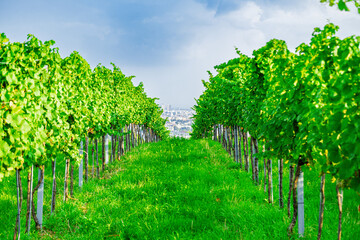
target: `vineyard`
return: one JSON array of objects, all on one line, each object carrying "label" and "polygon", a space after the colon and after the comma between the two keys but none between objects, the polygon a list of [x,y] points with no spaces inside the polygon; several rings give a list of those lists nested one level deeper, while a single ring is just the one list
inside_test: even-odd
[{"label": "vineyard", "polygon": [[[168,135],[164,125],[166,121],[160,117],[162,112],[159,106],[155,103],[156,98],[148,98],[142,85],[134,86],[132,82],[132,76],[128,77],[124,75],[118,67],[113,64],[112,70],[100,65],[92,70],[87,62],[77,52],[73,52],[69,57],[61,58],[57,48],[53,48],[54,41],[43,42],[30,34],[27,41],[23,43],[9,42],[5,35],[1,33],[0,38],[1,120],[0,157],[0,181],[16,172],[17,204],[18,208],[14,238],[20,238],[22,219],[26,216],[25,227],[26,232],[31,231],[31,219],[34,219],[36,229],[42,229],[44,185],[45,168],[52,179],[51,213],[55,210],[58,188],[56,181],[56,175],[59,170],[58,163],[62,163],[61,171],[65,171],[63,198],[64,202],[73,197],[74,181],[74,170],[78,168],[79,176],[79,186],[88,181],[90,161],[92,161],[92,176],[96,171],[96,178],[100,177],[100,164],[101,172],[105,171],[107,163],[117,160],[127,151],[141,143],[158,141]],[[27,204],[26,213],[21,212],[23,197],[21,175],[27,175]],[[34,182],[34,169],[38,169],[38,181]],[[37,192],[37,208],[34,200]],[[101,150],[100,161],[98,148]],[[111,144],[107,143],[110,136]]]},{"label": "vineyard", "polygon": [[[22,239],[103,239],[107,238],[126,239],[288,239],[286,229],[291,220],[287,217],[287,213],[278,206],[269,204],[264,194],[262,185],[253,185],[251,175],[245,171],[241,171],[239,166],[222,147],[220,143],[207,139],[196,140],[168,139],[156,143],[142,144],[128,152],[118,161],[109,164],[99,179],[91,174],[88,182],[82,188],[74,187],[74,198],[65,201],[59,199],[56,209],[52,214],[50,204],[45,204],[43,226],[41,231],[31,230],[30,235],[22,234]],[[309,211],[305,216],[306,224],[306,232],[305,239],[314,239],[317,235],[316,225],[319,217],[313,210],[319,206],[318,177],[316,172],[312,171],[306,174],[307,183],[305,195],[306,207]],[[343,239],[352,239],[359,234],[358,222],[359,218],[358,213],[352,208],[357,201],[357,196],[352,190],[344,189]],[[3,180],[0,210],[1,216],[13,219],[16,214],[16,201],[15,176]],[[328,197],[326,201],[326,211],[324,219],[323,239],[332,239],[337,232],[337,224],[332,224],[338,213],[337,199]],[[14,221],[6,221],[0,227],[0,238],[8,240],[13,232]],[[50,203],[52,175],[45,175],[44,194],[45,202]],[[331,176],[327,175],[328,184],[325,190],[327,196],[336,195],[335,183],[331,183]],[[284,190],[289,186],[289,173],[284,171]],[[64,170],[56,174],[57,183],[61,184],[64,176]],[[273,195],[279,195],[276,186]],[[74,179],[78,177],[77,171],[74,171]],[[289,239],[298,239],[296,234]],[[274,178],[279,177],[274,170]],[[64,165],[58,162],[59,167]]]},{"label": "vineyard", "polygon": [[[0,223],[0,239],[286,239],[355,239],[360,233],[360,36],[338,37],[339,27],[329,22],[322,28],[315,28],[310,39],[291,52],[284,40],[273,39],[247,56],[240,47],[235,49],[236,57],[214,67],[215,73],[208,71],[209,79],[202,81],[205,90],[195,101],[191,139],[170,137],[161,107],[145,91],[143,83],[135,85],[132,76],[127,76],[112,62],[109,68],[99,64],[94,68],[76,51],[63,58],[53,40],[42,41],[29,33],[25,42],[11,42],[4,33],[0,34]],[[241,5],[237,11],[226,11],[220,14],[220,4],[213,10],[210,3],[190,3],[202,10],[206,17],[197,16],[196,21],[204,21],[199,26],[220,24],[216,29],[227,21],[237,19],[231,13],[245,12]],[[360,11],[360,2],[356,0],[319,0],[327,5],[336,6],[342,11]],[[142,54],[157,52],[150,43],[155,42],[166,50],[167,39],[155,40],[150,37],[139,48]],[[141,22],[146,28],[167,21],[160,17],[147,15],[141,21],[132,19],[130,23]],[[248,6],[259,13],[259,19],[253,19],[251,30],[264,15],[260,7],[268,6],[249,1]],[[109,39],[109,48],[113,49],[121,31],[103,27],[102,37],[115,31],[117,36]],[[169,12],[168,16],[174,16],[178,27],[185,17]],[[93,8],[94,13],[102,17],[102,4]],[[92,32],[97,24],[67,24],[73,26],[91,26]],[[156,29],[156,35],[176,25]],[[131,32],[122,41],[128,40],[137,35]],[[205,45],[199,37],[193,46]],[[195,60],[204,51],[196,49]],[[199,35],[201,27],[190,30]],[[163,56],[163,51],[149,57]],[[189,60],[188,56],[173,58]],[[174,120],[173,129],[179,129]]]},{"label": "vineyard", "polygon": [[[337,197],[339,212],[337,221],[338,225],[338,239],[341,239],[341,225],[343,202],[343,189],[348,188],[360,195],[360,150],[358,142],[360,129],[359,101],[360,55],[359,45],[360,37],[354,36],[342,39],[336,36],[337,26],[329,24],[322,29],[316,28],[309,44],[302,43],[293,54],[289,51],[284,41],[275,39],[267,42],[266,46],[254,51],[251,57],[244,55],[237,49],[238,57],[215,67],[217,75],[210,74],[209,81],[203,81],[205,91],[197,101],[195,119],[192,136],[196,138],[210,137],[221,142],[240,167],[246,171],[251,171],[252,179],[256,185],[260,184],[260,169],[264,178],[263,182],[269,204],[274,202],[273,189],[273,162],[277,163],[279,175],[279,207],[283,207],[287,197],[287,211],[292,220],[288,228],[288,233],[292,235],[297,219],[299,236],[305,235],[304,222],[304,191],[307,183],[306,176],[309,171],[316,172],[321,179],[319,183],[320,202],[318,232],[318,239],[322,233],[325,204],[325,175],[330,175],[332,182],[336,182],[336,196],[328,196],[326,198]],[[287,168],[289,172],[290,182],[288,194],[283,191],[283,173]],[[353,205],[354,210],[359,207]]]}]

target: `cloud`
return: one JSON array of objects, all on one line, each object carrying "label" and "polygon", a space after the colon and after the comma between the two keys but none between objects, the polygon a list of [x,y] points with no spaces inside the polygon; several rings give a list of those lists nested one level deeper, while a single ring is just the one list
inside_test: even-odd
[{"label": "cloud", "polygon": [[262,18],[263,11],[260,6],[253,2],[245,2],[245,3],[241,5],[241,7],[235,10],[230,12],[227,14],[220,17],[218,18],[223,18],[228,24],[232,24],[234,27],[243,28],[252,28],[261,21],[261,16]]},{"label": "cloud", "polygon": [[[360,36],[360,16],[355,12],[341,12],[334,8],[327,7],[314,0],[305,0],[300,4],[283,6],[279,4],[268,5],[258,1],[242,1],[236,8],[220,14],[216,8],[210,8],[200,2],[188,1],[183,9],[178,12],[171,12],[157,19],[158,22],[167,22],[174,26],[183,38],[177,42],[178,46],[171,54],[171,58],[168,63],[158,70],[165,69],[166,73],[158,77],[167,79],[165,85],[168,92],[158,92],[162,97],[164,103],[189,106],[194,104],[193,98],[184,96],[199,96],[203,89],[200,83],[201,79],[208,79],[207,70],[213,70],[213,66],[217,65],[230,59],[236,57],[235,46],[245,54],[251,55],[253,51],[265,45],[272,38],[282,39],[286,41],[290,49],[294,51],[297,46],[304,42],[309,42],[314,28],[324,26],[330,20],[345,30],[339,32],[343,37],[355,34]],[[158,80],[149,77],[149,83],[145,83],[146,87]],[[180,83],[187,87],[181,87]]]},{"label": "cloud", "polygon": [[331,8],[315,0],[278,0],[274,1],[262,0],[126,0],[119,1],[115,0],[100,1],[94,0],[82,0],[74,1],[68,0],[48,2],[44,0],[30,1],[13,1],[0,1],[0,29],[7,34],[11,41],[25,41],[27,33],[33,33],[42,40],[54,39],[63,57],[76,50],[94,67],[100,62],[107,67],[112,61],[128,75],[136,75],[135,83],[142,81],[149,96],[161,98],[161,102],[182,107],[191,107],[195,102],[194,97],[198,98],[203,91],[201,79],[208,79],[207,70],[213,71],[214,66],[236,57],[235,47],[247,55],[251,55],[253,50],[257,49],[273,38],[284,39],[293,51],[300,43],[309,41],[314,27],[323,27],[329,20],[340,26],[339,36],[344,37],[354,34],[360,36],[360,16],[354,9],[350,12],[341,12],[336,8]]}]

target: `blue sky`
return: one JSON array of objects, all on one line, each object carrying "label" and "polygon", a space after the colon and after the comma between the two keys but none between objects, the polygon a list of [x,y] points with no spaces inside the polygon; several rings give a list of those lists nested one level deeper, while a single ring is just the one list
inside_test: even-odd
[{"label": "blue sky", "polygon": [[143,82],[149,96],[161,98],[159,103],[188,108],[192,106],[203,90],[201,79],[207,79],[207,70],[213,71],[213,66],[236,57],[235,47],[249,55],[272,38],[284,39],[291,50],[303,42],[309,42],[314,27],[323,27],[329,20],[340,26],[339,36],[360,35],[360,15],[354,10],[350,12],[343,12],[320,3],[320,0],[255,0],[251,1],[235,0],[74,0],[37,0],[27,1],[14,0],[10,1],[0,0],[0,32],[4,32],[12,41],[25,41],[29,32],[44,41],[53,39],[64,58],[76,49],[94,68],[99,63],[109,67],[111,61],[119,66],[126,75],[136,75],[135,83]]}]

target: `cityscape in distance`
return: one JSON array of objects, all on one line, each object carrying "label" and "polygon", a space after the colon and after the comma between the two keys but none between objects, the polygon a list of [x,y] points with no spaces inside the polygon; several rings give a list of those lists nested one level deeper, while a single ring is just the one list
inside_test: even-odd
[{"label": "cityscape in distance", "polygon": [[173,107],[170,105],[159,105],[162,107],[163,111],[162,117],[165,119],[167,118],[167,121],[165,125],[166,127],[170,132],[170,136],[173,137],[177,137],[190,138],[190,134],[192,131],[192,126],[193,120],[190,118],[194,115],[195,111],[191,109],[185,109]]}]

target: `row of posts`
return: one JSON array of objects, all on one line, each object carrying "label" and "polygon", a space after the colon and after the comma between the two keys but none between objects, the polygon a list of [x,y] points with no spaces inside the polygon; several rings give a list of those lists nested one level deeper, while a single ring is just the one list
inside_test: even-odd
[{"label": "row of posts", "polygon": [[[219,124],[213,126],[213,140],[220,142],[230,156],[233,156],[236,163],[240,164],[240,168],[243,168],[243,163],[244,165],[245,171],[249,172],[251,163],[252,179],[256,185],[260,184],[259,179],[259,160],[256,155],[259,151],[258,140],[249,134],[250,133],[238,126],[227,127]],[[303,173],[299,165],[298,167],[300,171],[296,179],[296,190],[294,191],[294,186],[290,186],[289,193],[288,206],[289,218],[290,216],[290,204],[291,192],[298,192],[297,193],[297,207],[298,229],[299,236],[304,236],[304,200]],[[273,190],[272,167],[272,159],[264,159],[264,192],[268,194],[268,202],[273,204]],[[280,208],[284,208],[283,191],[283,159],[278,160],[279,180],[279,204]],[[295,180],[294,176],[290,175],[290,184]],[[265,142],[263,142],[263,150],[265,153]],[[244,163],[242,160],[242,154],[244,157]]]},{"label": "row of posts", "polygon": [[[103,138],[104,162],[106,164],[115,161],[116,155],[116,141],[118,146],[118,159],[126,152],[143,143],[156,142],[161,140],[159,136],[151,129],[141,125],[130,124],[122,130],[120,136],[106,134]],[[26,232],[30,233],[31,214],[35,220],[37,229],[41,229],[43,222],[44,183],[44,173],[45,167],[43,166],[38,169],[38,184],[34,190],[33,190],[33,166],[31,166],[28,177],[29,178],[28,187],[29,194],[28,201],[28,209],[26,221]],[[84,149],[84,141],[80,141],[79,154],[81,157],[81,161],[79,167],[79,187],[82,188],[84,181],[84,158],[85,160],[85,182],[88,178],[88,168],[89,164],[88,160],[90,155],[88,150],[89,142],[88,136],[86,137],[85,144],[85,152]],[[20,170],[16,169],[17,193],[17,201],[18,209],[16,222],[16,226],[14,234],[14,239],[20,239],[20,220],[22,199],[21,188],[21,181]],[[56,193],[56,157],[52,163],[52,189],[51,212],[52,214],[55,209]],[[69,176],[73,171],[69,172],[70,161],[66,159],[64,189],[64,196],[63,200],[66,201],[68,184],[67,180]],[[95,144],[97,148],[97,139],[94,139],[92,155],[93,159],[93,167],[92,172],[94,177],[94,172],[95,164],[98,166],[98,156],[96,156],[96,163],[95,163],[94,148]],[[37,191],[37,205],[36,214],[32,213],[34,208],[33,199],[34,191]],[[111,151],[109,155],[109,142],[111,142]],[[129,133],[124,136],[122,133]]]}]

